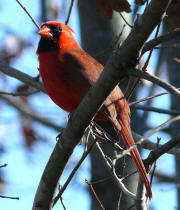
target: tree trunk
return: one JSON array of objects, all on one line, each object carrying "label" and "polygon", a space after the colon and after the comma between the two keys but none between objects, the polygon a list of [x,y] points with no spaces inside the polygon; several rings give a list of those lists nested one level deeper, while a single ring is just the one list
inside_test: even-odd
[{"label": "tree trunk", "polygon": [[[114,12],[112,19],[108,20],[103,17],[101,13],[97,12],[95,8],[95,0],[79,0],[78,4],[80,23],[82,46],[85,50],[103,64],[105,64],[108,58],[112,53],[112,47],[115,42],[116,38],[120,33],[122,29],[124,23],[120,17],[119,13]],[[103,161],[101,157],[95,148],[91,153],[90,157],[91,159],[91,180],[92,182],[105,179],[107,180],[94,184],[93,186],[105,209],[117,209],[120,192],[114,181],[110,178],[110,174],[107,170]],[[132,192],[136,192],[137,180],[137,174],[132,176],[131,176],[125,180],[126,185]],[[133,205],[134,201],[123,195],[121,202],[120,209],[126,209],[132,205]],[[130,158],[126,158],[126,166],[125,175],[135,171],[136,169]],[[112,157],[113,153],[113,149],[110,143],[107,142],[102,144],[103,148],[106,153]],[[90,191],[91,201],[91,209],[94,210],[101,209],[97,201]],[[112,136],[116,138],[116,136],[111,125],[109,128],[109,124],[106,124],[106,130],[108,129]],[[119,41],[122,42],[128,33],[128,26],[126,26],[124,32]],[[121,174],[122,165],[122,161],[120,161],[117,168],[119,174]],[[136,125],[138,125],[137,121],[137,117],[136,113],[132,113],[136,118]],[[133,128],[138,132],[135,127]],[[127,86],[127,80],[126,83]]]}]

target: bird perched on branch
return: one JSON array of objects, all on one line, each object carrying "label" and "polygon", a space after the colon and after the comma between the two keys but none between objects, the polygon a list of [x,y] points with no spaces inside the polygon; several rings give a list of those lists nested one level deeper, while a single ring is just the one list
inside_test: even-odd
[{"label": "bird perched on branch", "polygon": [[[68,26],[62,23],[54,21],[50,21],[43,23],[38,33],[41,37],[37,51],[39,62],[39,69],[45,89],[52,100],[61,108],[68,112],[73,112],[80,103],[88,90],[98,79],[104,67],[82,49],[73,37],[73,30]],[[94,120],[99,121],[109,121],[115,128],[122,137],[127,148],[131,147],[134,143],[130,127],[130,120],[129,116],[130,112],[128,104],[122,92],[117,85],[105,101],[102,107],[95,116]],[[134,148],[131,152],[131,156],[137,168],[146,187],[147,192],[150,199],[152,198],[152,193],[145,168],[137,148]]]}]

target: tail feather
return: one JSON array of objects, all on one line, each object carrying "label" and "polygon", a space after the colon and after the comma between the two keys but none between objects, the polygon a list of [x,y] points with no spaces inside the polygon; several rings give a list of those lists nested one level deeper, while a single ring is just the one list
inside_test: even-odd
[{"label": "tail feather", "polygon": [[[131,154],[131,156],[141,176],[146,188],[148,196],[151,201],[152,198],[152,193],[151,186],[148,180],[147,173],[143,163],[141,157],[137,148],[135,148],[130,152]],[[128,148],[134,145],[134,141],[130,130],[127,128],[126,127],[121,120],[118,120],[119,123],[121,127],[120,135],[121,135],[127,148]]]}]

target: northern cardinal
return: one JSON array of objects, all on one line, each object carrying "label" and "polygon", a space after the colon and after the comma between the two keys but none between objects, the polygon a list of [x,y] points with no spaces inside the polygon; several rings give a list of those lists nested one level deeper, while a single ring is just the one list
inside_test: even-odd
[{"label": "northern cardinal", "polygon": [[[39,64],[39,69],[45,89],[52,100],[61,108],[68,112],[74,111],[81,101],[90,87],[96,82],[104,67],[81,48],[72,35],[73,31],[70,27],[62,23],[54,21],[49,21],[44,23],[43,23],[38,33],[41,37],[37,51],[40,65]],[[102,107],[93,120],[100,120],[109,121],[121,135],[127,148],[135,144],[131,133],[129,116],[130,112],[128,104],[122,92],[117,85],[105,101]],[[131,151],[131,156],[145,184],[148,195],[151,200],[152,194],[151,187],[148,180],[146,171],[137,148],[136,148]]]}]

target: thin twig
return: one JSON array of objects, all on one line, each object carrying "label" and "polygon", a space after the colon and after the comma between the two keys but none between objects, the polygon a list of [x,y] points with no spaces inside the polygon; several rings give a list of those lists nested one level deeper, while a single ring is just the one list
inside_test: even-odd
[{"label": "thin twig", "polygon": [[93,143],[91,145],[83,155],[77,164],[72,171],[70,175],[61,189],[61,190],[58,194],[54,199],[53,206],[54,206],[60,197],[64,192],[68,185],[72,179],[74,175],[77,171],[81,165],[82,163],[90,152],[94,146],[97,140],[96,138]]},{"label": "thin twig", "polygon": [[164,46],[154,47],[154,49],[158,50],[163,49],[167,49],[172,48],[176,49],[180,48],[180,45],[176,44],[172,44],[174,45],[170,45]]},{"label": "thin twig", "polygon": [[[147,159],[144,160],[144,163],[147,168],[151,167],[152,164],[161,156],[166,153],[171,149],[180,143],[180,135],[179,135],[175,137],[171,140],[164,144],[165,145],[160,146],[154,150],[150,152],[150,153]],[[175,120],[175,118],[171,119],[174,120]],[[179,118],[180,120],[180,115]],[[177,117],[176,118],[177,120]]]},{"label": "thin twig", "polygon": [[[123,178],[125,174],[125,169],[126,165],[125,158],[124,156],[122,163],[122,169],[121,178]],[[119,195],[117,206],[117,210],[121,209],[120,208],[122,195],[122,191],[120,188]]]},{"label": "thin twig", "polygon": [[30,13],[29,11],[28,13],[28,11],[22,3],[18,0],[15,1],[21,6],[21,7],[30,18],[37,28],[40,29],[40,27]]},{"label": "thin twig", "polygon": [[89,186],[92,193],[99,204],[102,210],[106,210],[105,209],[102,203],[96,193],[91,183],[86,179],[85,180],[85,181],[88,185]]},{"label": "thin twig", "polygon": [[[161,93],[147,97],[144,98],[133,102],[129,103],[129,106],[131,106],[139,103],[142,102],[152,99],[156,97],[157,97],[168,94],[170,93],[166,91],[166,92]],[[179,90],[180,90],[180,88],[176,88]]]},{"label": "thin twig", "polygon": [[74,1],[75,0],[71,0],[70,8],[69,9],[67,18],[65,22],[66,26],[68,24],[72,10],[73,5]]},{"label": "thin twig", "polygon": [[[60,196],[60,200],[64,210],[67,210],[66,205],[65,207],[64,201],[62,196]],[[59,187],[59,193],[61,189],[61,188],[60,184]]]},{"label": "thin twig", "polygon": [[159,126],[154,129],[145,136],[141,138],[141,139],[136,142],[137,143],[127,149],[121,152],[121,154],[117,154],[116,158],[120,159],[121,158],[128,154],[131,151],[135,148],[136,148],[138,144],[140,145],[147,139],[151,136],[156,133],[164,127],[170,124],[171,124],[176,121],[180,120],[180,115],[178,116],[173,118],[165,122]]},{"label": "thin twig", "polygon": [[133,26],[127,22],[127,21],[122,14],[123,13],[119,13],[122,18],[127,25],[131,28],[133,28]]},{"label": "thin twig", "polygon": [[180,29],[178,29],[176,28],[175,30],[171,31],[170,32],[166,34],[153,39],[147,42],[144,47],[142,51],[141,55],[142,57],[142,53],[143,54],[156,46],[164,42],[169,41],[175,38],[180,36]]},{"label": "thin twig", "polygon": [[[139,77],[131,89],[131,91],[127,94],[126,95],[127,100],[129,100],[135,90],[140,82],[140,79],[142,78]],[[147,58],[145,63],[142,69],[142,71],[146,71],[148,65],[151,57],[152,56],[153,48],[152,48],[149,53],[148,58]],[[159,31],[161,23],[159,23],[155,34],[155,38],[157,38]]]},{"label": "thin twig", "polygon": [[168,91],[172,94],[176,96],[180,97],[180,91],[174,86],[170,84],[169,83],[162,80],[158,77],[147,72],[144,72],[140,70],[136,69],[128,69],[127,72],[128,74],[133,76],[140,77],[147,80],[152,82]]},{"label": "thin twig", "polygon": [[122,176],[122,180],[124,180],[133,175],[137,173],[139,171],[136,170],[132,172],[123,177]]},{"label": "thin twig", "polygon": [[6,164],[0,165],[0,168],[6,167],[8,164],[4,163]]},{"label": "thin twig", "polygon": [[[155,160],[154,164],[151,175],[150,180],[150,184],[152,187],[153,178],[155,173],[156,167],[157,160],[156,162]],[[158,149],[159,145],[161,138],[157,137],[157,142],[156,146]]]},{"label": "thin twig", "polygon": [[134,105],[130,107],[138,110],[149,111],[159,113],[166,114],[174,116],[180,115],[180,110],[170,110],[164,109],[153,107],[148,106],[144,105]]},{"label": "thin twig", "polygon": [[114,52],[114,49],[116,52],[116,48],[115,47],[117,46],[121,36],[122,36],[123,33],[126,26],[126,24],[123,24],[122,28],[119,34],[115,37],[114,41],[112,41],[112,43],[105,49],[97,53],[93,54],[94,58],[95,57],[105,54],[105,53],[110,51]]},{"label": "thin twig", "polygon": [[45,118],[43,115],[43,117],[37,114],[31,107],[26,104],[21,103],[17,98],[12,98],[14,97],[4,95],[0,95],[0,99],[2,99],[10,105],[12,106],[20,112],[20,113],[34,121],[36,121],[42,124],[50,127],[54,129],[59,132],[60,131],[61,133],[64,129],[64,128],[52,122],[50,122],[50,120]]},{"label": "thin twig", "polygon": [[[154,143],[147,139],[147,140],[142,143],[141,146],[145,149],[151,150],[155,150],[157,147],[156,148],[156,143]],[[180,156],[180,148],[175,148],[171,147],[171,149],[166,152],[169,154],[171,154],[176,156]],[[134,140],[135,140],[135,142],[144,137],[134,132],[132,132]],[[172,144],[173,146],[173,143],[179,141],[176,139],[180,138],[179,136],[177,137],[175,137],[169,140],[168,142]],[[164,146],[160,144],[159,147],[160,147]]]},{"label": "thin twig", "polygon": [[113,169],[112,166],[107,159],[107,158],[101,148],[98,142],[96,142],[97,149],[98,149],[102,157],[105,162],[108,169],[111,173],[113,176],[113,178],[117,184],[117,186],[121,189],[122,189],[123,192],[128,196],[134,199],[137,199],[135,194],[129,191],[126,187],[122,182],[120,178],[116,175],[117,174],[113,172],[112,169]]},{"label": "thin twig", "polygon": [[104,182],[109,180],[112,179],[112,176],[109,176],[109,177],[95,181],[91,181],[91,183],[92,185]]},{"label": "thin twig", "polygon": [[19,200],[19,197],[15,197],[7,196],[0,195],[0,198],[4,198],[11,199]]},{"label": "thin twig", "polygon": [[38,93],[39,92],[41,91],[37,90],[35,91],[23,93],[17,93],[19,92],[15,93],[3,91],[0,91],[0,94],[6,95],[17,96],[27,96]]},{"label": "thin twig", "polygon": [[[153,53],[154,48],[152,48],[149,53],[148,57],[142,69],[142,71],[146,71],[148,65],[151,57],[152,55],[152,51]],[[159,23],[157,27],[156,33],[155,34],[155,38],[157,38],[160,28],[161,23]]]}]

